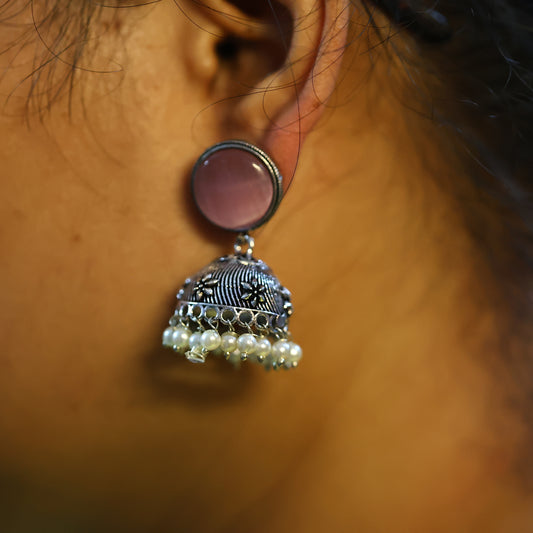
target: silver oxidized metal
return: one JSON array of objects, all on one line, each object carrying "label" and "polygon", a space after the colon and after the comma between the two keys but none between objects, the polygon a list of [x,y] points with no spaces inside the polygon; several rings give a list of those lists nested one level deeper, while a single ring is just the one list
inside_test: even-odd
[{"label": "silver oxidized metal", "polygon": [[238,236],[233,254],[216,259],[187,280],[177,294],[177,305],[169,327],[163,332],[163,344],[186,356],[192,362],[204,362],[209,354],[222,356],[235,363],[245,360],[261,363],[266,368],[292,368],[297,366],[301,356],[301,348],[293,342],[288,328],[289,318],[292,313],[291,294],[279,281],[266,264],[252,255],[254,243],[253,238],[246,234]]}]

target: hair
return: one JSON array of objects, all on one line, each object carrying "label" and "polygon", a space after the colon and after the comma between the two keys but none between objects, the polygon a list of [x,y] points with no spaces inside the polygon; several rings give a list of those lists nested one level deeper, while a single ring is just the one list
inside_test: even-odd
[{"label": "hair", "polygon": [[[529,0],[357,0],[368,15],[368,28],[379,36],[383,47],[400,59],[407,72],[417,70],[410,88],[415,99],[421,94],[417,83],[426,76],[439,83],[431,86],[436,93],[427,96],[427,114],[446,134],[464,163],[470,186],[476,195],[475,202],[462,199],[465,224],[475,240],[495,283],[491,289],[497,305],[504,309],[508,318],[503,364],[523,395],[529,396],[528,408],[521,410],[533,429],[533,364],[531,349],[531,327],[533,311],[533,214],[532,210],[533,126],[533,3]],[[104,10],[110,7],[131,9],[151,2],[128,3],[120,0],[98,3],[94,0],[45,0],[40,3],[37,17],[33,0],[17,10],[11,0],[0,3],[0,23],[9,24],[21,9],[31,8],[33,23],[25,32],[37,32],[39,39],[53,24],[58,28],[51,41],[47,41],[43,58],[37,58],[29,78],[31,82],[28,101],[34,101],[40,113],[45,113],[66,89],[72,91],[75,70],[88,70],[80,60],[92,47],[91,28]],[[70,67],[45,90],[36,90],[37,82],[53,78],[45,71],[66,65]],[[406,32],[415,45],[409,49],[396,47],[391,36],[396,32]],[[380,23],[384,15],[391,22],[385,28]],[[22,45],[24,38],[22,34],[12,46]],[[240,8],[244,2],[233,0]]]},{"label": "hair", "polygon": [[[451,141],[466,170],[458,179],[467,179],[469,188],[473,195],[458,195],[463,220],[478,249],[488,274],[484,288],[495,308],[500,310],[506,322],[503,326],[499,352],[502,359],[497,362],[502,382],[512,383],[514,391],[511,401],[518,409],[533,438],[533,327],[533,212],[532,208],[533,172],[533,3],[527,0],[438,0],[407,2],[391,0],[364,0],[370,18],[376,7],[387,15],[394,25],[411,34],[416,46],[413,52],[399,51],[406,68],[438,82],[431,84],[432,94],[428,96],[429,116]],[[533,475],[533,459],[529,451],[523,459],[531,464],[524,471]],[[419,95],[421,91],[411,85],[412,94]]]},{"label": "hair", "polygon": [[[527,0],[422,0],[407,2],[395,0],[362,0],[371,21],[377,10],[386,14],[394,26],[411,34],[415,44],[414,50],[397,49],[398,53],[413,82],[408,89],[418,98],[423,91],[416,85],[421,76],[431,78],[431,94],[427,96],[427,113],[435,124],[446,132],[464,165],[475,199],[463,207],[464,219],[490,270],[499,307],[505,308],[508,317],[507,346],[503,351],[506,365],[533,402],[533,356],[531,352],[533,307],[533,212],[532,208],[533,172],[533,3]],[[533,428],[533,416],[528,408],[528,415]]]}]

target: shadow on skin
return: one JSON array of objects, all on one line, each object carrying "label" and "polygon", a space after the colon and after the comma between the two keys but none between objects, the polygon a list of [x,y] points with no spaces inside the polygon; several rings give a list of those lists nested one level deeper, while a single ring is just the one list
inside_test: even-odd
[{"label": "shadow on skin", "polygon": [[181,354],[177,354],[171,350],[162,347],[154,350],[145,357],[144,374],[148,381],[153,395],[157,400],[182,402],[199,407],[238,401],[256,383],[254,378],[259,371],[264,372],[262,368],[247,362],[243,363],[240,368],[236,368],[222,357],[208,356],[206,363],[195,364],[190,362]]},{"label": "shadow on skin", "polygon": [[[245,362],[237,368],[220,356],[208,356],[206,362],[195,364],[188,361],[184,356],[162,346],[160,336],[152,340],[151,344],[154,348],[143,357],[143,366],[142,381],[147,382],[151,396],[158,401],[170,401],[188,404],[199,407],[238,401],[243,396],[256,384],[258,375],[264,371],[260,366]],[[193,221],[199,239],[218,244],[220,248],[219,256],[233,253],[233,244],[236,234],[218,228],[207,221],[199,212],[195,205],[192,197],[190,179],[182,180],[184,195],[188,195],[190,201],[186,203],[187,216]],[[175,306],[175,296],[167,306],[161,307],[168,310],[160,319],[161,334],[168,320],[168,314]],[[206,265],[198,264],[198,270]]]}]

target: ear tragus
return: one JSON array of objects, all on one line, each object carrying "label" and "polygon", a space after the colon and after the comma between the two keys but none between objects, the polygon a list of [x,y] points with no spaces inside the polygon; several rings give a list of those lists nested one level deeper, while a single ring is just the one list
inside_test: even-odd
[{"label": "ear tragus", "polygon": [[290,11],[281,3],[274,1],[253,1],[237,0],[231,1],[217,0],[208,2],[195,2],[208,22],[210,31],[215,38],[213,52],[218,62],[218,68],[212,86],[214,97],[230,97],[247,94],[250,90],[283,66],[287,59],[291,44],[293,23]]}]

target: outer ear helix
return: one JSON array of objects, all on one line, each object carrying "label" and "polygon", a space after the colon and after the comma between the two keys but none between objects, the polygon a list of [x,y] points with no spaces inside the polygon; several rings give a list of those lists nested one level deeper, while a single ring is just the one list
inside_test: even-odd
[{"label": "outer ear helix", "polygon": [[[309,50],[305,56],[310,58],[304,82],[294,88],[291,100],[275,118],[267,134],[264,145],[266,150],[276,155],[278,165],[285,178],[284,191],[288,188],[295,171],[301,146],[306,136],[322,115],[327,102],[337,86],[343,53],[347,42],[351,10],[351,0],[321,0],[319,4],[322,11],[319,21],[321,25],[320,37],[313,50]],[[313,1],[315,7],[317,2]]]}]

